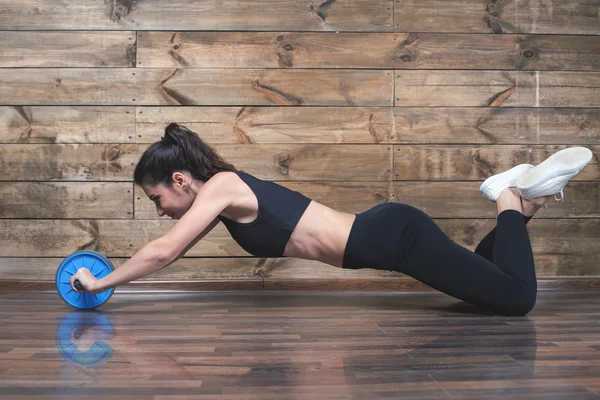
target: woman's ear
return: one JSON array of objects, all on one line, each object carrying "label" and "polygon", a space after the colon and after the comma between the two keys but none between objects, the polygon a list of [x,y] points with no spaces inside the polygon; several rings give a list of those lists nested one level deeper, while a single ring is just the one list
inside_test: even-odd
[{"label": "woman's ear", "polygon": [[173,184],[178,186],[182,188],[182,189],[188,186],[187,185],[187,184],[185,175],[179,172],[175,172],[172,177],[173,183]]},{"label": "woman's ear", "polygon": [[192,180],[192,178],[190,175],[179,172],[175,172],[172,177],[173,181],[174,184],[185,190],[185,189],[189,188]]}]

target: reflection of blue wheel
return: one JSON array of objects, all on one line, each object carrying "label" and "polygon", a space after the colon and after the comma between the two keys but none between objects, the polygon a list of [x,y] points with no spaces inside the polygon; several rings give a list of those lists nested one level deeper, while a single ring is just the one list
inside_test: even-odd
[{"label": "reflection of blue wheel", "polygon": [[97,340],[87,351],[80,351],[72,341],[72,337],[77,337],[83,333],[86,329],[90,329],[95,327],[98,331],[103,332],[105,336],[110,337],[114,336],[115,332],[111,322],[106,314],[98,311],[72,311],[62,319],[57,328],[56,340],[58,349],[61,355],[68,361],[81,366],[91,366],[100,363],[108,358],[113,350],[105,341]]},{"label": "reflection of blue wheel", "polygon": [[107,275],[115,269],[110,261],[101,254],[94,251],[85,250],[73,253],[64,259],[57,271],[55,280],[58,293],[63,300],[68,304],[79,309],[92,309],[100,306],[110,299],[115,289],[113,288],[99,294],[91,294],[87,292],[77,292],[73,291],[70,285],[70,278],[76,273],[78,269],[84,267],[91,271],[94,276],[99,279]]}]

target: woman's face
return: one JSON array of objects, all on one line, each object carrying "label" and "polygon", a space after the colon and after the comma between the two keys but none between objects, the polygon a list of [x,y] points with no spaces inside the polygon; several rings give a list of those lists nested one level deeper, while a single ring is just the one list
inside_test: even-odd
[{"label": "woman's face", "polygon": [[167,186],[163,184],[153,185],[140,185],[146,194],[155,204],[159,216],[167,215],[173,219],[179,219],[190,209],[196,197],[196,193],[193,189],[192,180],[190,176],[179,173],[173,174],[173,182],[171,186]]}]

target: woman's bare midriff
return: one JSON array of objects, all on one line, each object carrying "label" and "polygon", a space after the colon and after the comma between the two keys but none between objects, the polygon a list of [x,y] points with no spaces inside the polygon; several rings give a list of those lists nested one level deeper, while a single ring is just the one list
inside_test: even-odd
[{"label": "woman's bare midriff", "polygon": [[[296,226],[286,246],[283,256],[320,261],[338,267],[342,267],[344,253],[352,225],[356,217],[355,214],[343,213],[312,200]],[[258,201],[255,194],[240,178],[236,176],[235,183],[236,198],[231,205],[221,212],[222,216],[241,223],[250,223],[258,216]]]},{"label": "woman's bare midriff", "polygon": [[285,249],[284,256],[317,260],[338,267],[342,267],[344,253],[352,225],[356,217],[355,214],[341,213],[322,204],[312,200],[293,232]]}]

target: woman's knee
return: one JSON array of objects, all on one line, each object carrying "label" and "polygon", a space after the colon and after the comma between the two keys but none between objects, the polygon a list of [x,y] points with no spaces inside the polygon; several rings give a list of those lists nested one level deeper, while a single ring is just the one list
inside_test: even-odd
[{"label": "woman's knee", "polygon": [[534,307],[536,302],[536,298],[535,297],[524,301],[517,306],[515,311],[517,316],[524,316],[528,314]]},{"label": "woman's knee", "polygon": [[536,303],[536,292],[530,293],[525,293],[521,296],[517,296],[513,298],[511,304],[506,305],[496,312],[501,315],[512,316],[524,316],[528,314],[534,307]]}]

